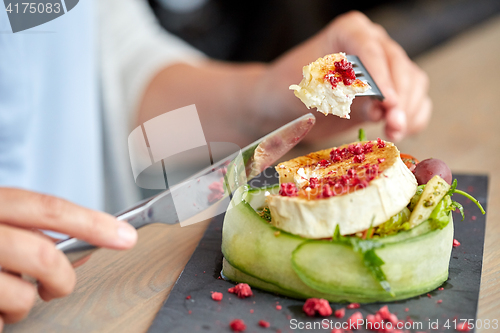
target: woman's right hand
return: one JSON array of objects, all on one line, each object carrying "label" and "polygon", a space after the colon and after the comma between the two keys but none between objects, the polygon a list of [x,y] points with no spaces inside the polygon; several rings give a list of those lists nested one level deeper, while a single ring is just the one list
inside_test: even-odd
[{"label": "woman's right hand", "polygon": [[[0,188],[0,268],[0,333],[4,324],[16,322],[27,316],[35,301],[37,291],[44,301],[69,295],[75,287],[76,277],[74,269],[64,254],[58,250],[50,239],[37,231],[41,229],[64,233],[101,247],[116,249],[130,249],[137,241],[137,232],[132,226],[105,213],[90,210],[55,197],[12,188]],[[22,279],[21,274],[29,275],[38,281],[38,287]]]}]

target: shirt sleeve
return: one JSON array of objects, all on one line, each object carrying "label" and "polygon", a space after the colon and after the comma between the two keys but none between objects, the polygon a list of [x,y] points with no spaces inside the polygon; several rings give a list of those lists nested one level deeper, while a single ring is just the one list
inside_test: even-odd
[{"label": "shirt sleeve", "polygon": [[130,114],[136,111],[142,96],[148,84],[160,70],[173,63],[188,63],[195,64],[204,58],[203,54],[180,39],[164,30],[157,22],[155,17],[146,0],[96,0],[99,19],[99,25],[98,29],[100,42],[101,69],[104,98],[121,99],[124,103],[122,110]]},{"label": "shirt sleeve", "polygon": [[102,133],[104,166],[103,179],[105,191],[105,211],[112,213],[123,210],[140,199],[140,191],[134,180],[129,157],[128,136],[132,132],[136,113],[143,94],[149,83],[160,70],[174,63],[188,63],[196,65],[204,59],[204,55],[178,38],[164,31],[157,22],[146,0],[95,0],[95,4],[98,18],[96,36],[99,42],[99,61],[100,87],[102,106],[103,129]]}]

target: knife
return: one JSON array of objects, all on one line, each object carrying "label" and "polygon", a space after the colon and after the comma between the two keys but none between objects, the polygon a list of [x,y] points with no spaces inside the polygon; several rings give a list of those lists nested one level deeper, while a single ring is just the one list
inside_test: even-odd
[{"label": "knife", "polygon": [[[245,184],[275,162],[302,140],[316,122],[313,114],[308,113],[283,126],[254,142],[243,149],[224,158],[194,175],[187,180],[143,201],[128,209],[115,215],[118,220],[125,220],[137,229],[152,223],[176,224],[191,221],[198,216],[200,221],[208,218],[202,214],[210,208],[219,207],[207,217],[213,217],[225,211],[229,202],[230,194],[240,186]],[[73,264],[85,258],[99,247],[73,237],[57,242],[56,248],[62,251]]]}]

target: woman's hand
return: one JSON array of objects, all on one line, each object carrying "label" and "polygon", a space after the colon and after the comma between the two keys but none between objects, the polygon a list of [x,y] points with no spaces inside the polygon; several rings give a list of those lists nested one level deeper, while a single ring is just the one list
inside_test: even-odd
[{"label": "woman's hand", "polygon": [[[137,237],[136,230],[126,222],[116,220],[113,216],[81,207],[61,199],[18,189],[0,188],[0,268],[0,332],[4,323],[12,323],[23,319],[33,306],[37,292],[43,300],[47,301],[70,294],[74,288],[76,280],[75,271],[63,253],[55,248],[55,244],[47,237],[37,232],[31,231],[40,229],[51,230],[67,234],[98,246],[116,249],[129,249],[136,243]],[[26,274],[38,280],[38,287],[22,279],[20,274]]]},{"label": "woman's hand", "polygon": [[415,63],[410,60],[403,49],[392,39],[382,27],[372,22],[360,12],[350,12],[335,19],[324,29],[315,36],[287,53],[277,60],[262,74],[261,79],[255,87],[254,103],[252,107],[259,116],[258,121],[271,127],[277,127],[277,122],[283,123],[304,114],[307,109],[288,89],[289,84],[296,84],[300,83],[303,66],[327,54],[342,52],[358,56],[372,76],[386,98],[381,102],[365,97],[356,98],[352,106],[351,119],[345,120],[333,116],[321,117],[306,139],[320,139],[332,135],[341,130],[358,125],[363,122],[385,120],[385,131],[389,139],[398,141],[407,135],[415,133],[425,128],[431,116],[432,104],[428,94],[428,77]]}]

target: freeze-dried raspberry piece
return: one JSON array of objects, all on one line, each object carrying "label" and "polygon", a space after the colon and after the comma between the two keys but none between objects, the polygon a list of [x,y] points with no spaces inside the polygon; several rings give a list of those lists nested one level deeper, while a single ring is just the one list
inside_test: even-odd
[{"label": "freeze-dried raspberry piece", "polygon": [[349,317],[348,321],[349,325],[349,329],[359,329],[363,324],[363,315],[358,311]]},{"label": "freeze-dried raspberry piece", "polygon": [[211,297],[213,300],[217,301],[221,301],[223,298],[223,294],[219,292],[212,292]]},{"label": "freeze-dried raspberry piece", "polygon": [[270,323],[264,320],[259,320],[258,325],[259,323],[259,326],[266,328],[270,327]]},{"label": "freeze-dried raspberry piece", "polygon": [[457,247],[461,245],[459,241],[455,239],[453,241],[453,247]]},{"label": "freeze-dried raspberry piece", "polygon": [[310,299],[307,299],[303,306],[303,311],[309,316],[315,316],[316,313],[324,317],[329,316],[332,314],[332,310],[328,301],[324,299],[312,298],[308,298]]},{"label": "freeze-dried raspberry piece", "polygon": [[343,308],[336,310],[334,313],[335,317],[339,318],[343,318],[345,314],[345,308]]},{"label": "freeze-dried raspberry piece", "polygon": [[457,331],[462,332],[469,332],[470,330],[469,326],[467,322],[463,322],[463,323],[458,324],[456,328]]},{"label": "freeze-dried raspberry piece", "polygon": [[228,289],[228,292],[236,294],[240,298],[244,298],[248,297],[253,296],[252,290],[251,289],[249,285],[245,283],[240,283],[233,287]]},{"label": "freeze-dried raspberry piece", "polygon": [[234,319],[230,324],[230,328],[231,328],[233,332],[242,332],[246,330],[246,326],[243,320],[239,319]]},{"label": "freeze-dried raspberry piece", "polygon": [[349,303],[351,304],[347,305],[347,309],[356,309],[360,307],[360,304],[358,303]]}]

